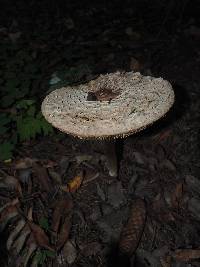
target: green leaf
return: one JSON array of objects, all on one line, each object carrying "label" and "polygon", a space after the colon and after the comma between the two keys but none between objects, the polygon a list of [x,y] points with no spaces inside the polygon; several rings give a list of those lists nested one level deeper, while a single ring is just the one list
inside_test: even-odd
[{"label": "green leaf", "polygon": [[56,254],[55,252],[47,250],[39,250],[41,251],[37,251],[35,255],[34,260],[36,260],[36,261],[38,265],[42,265],[43,266],[47,257],[51,258],[55,258]]},{"label": "green leaf", "polygon": [[46,136],[52,134],[54,132],[53,128],[50,123],[47,122],[43,116],[41,112],[38,112],[37,116],[36,114],[36,117],[40,122],[41,129],[45,137]]},{"label": "green leaf", "polygon": [[52,128],[51,124],[49,124],[43,117],[40,122],[41,124],[40,123],[42,131],[44,135],[45,136],[49,135],[53,133],[53,126]]},{"label": "green leaf", "polygon": [[8,142],[3,142],[5,143],[0,144],[0,159],[3,160],[7,160],[11,158],[12,156],[12,152],[14,148],[14,145],[12,143]]},{"label": "green leaf", "polygon": [[30,117],[34,117],[36,110],[36,108],[33,104],[32,107],[31,105],[27,111],[26,115],[28,115]]},{"label": "green leaf", "polygon": [[45,261],[47,256],[46,255],[46,254],[41,251],[37,251],[35,257],[36,260],[38,264],[39,264],[43,265]]},{"label": "green leaf", "polygon": [[54,258],[55,258],[56,254],[54,251],[46,250],[44,250],[44,254],[45,253],[47,257]]},{"label": "green leaf", "polygon": [[21,142],[22,141],[27,141],[31,139],[33,137],[34,139],[36,135],[35,128],[35,123],[34,118],[28,117],[22,118],[22,117],[17,120],[17,131]]},{"label": "green leaf", "polygon": [[20,100],[18,103],[17,101],[16,108],[21,109],[25,109],[34,104],[36,102],[34,100],[30,100],[22,99],[24,100]]},{"label": "green leaf", "polygon": [[18,116],[17,121],[17,131],[20,138],[20,141],[27,141],[31,139],[31,138],[35,138],[37,134],[41,134],[42,132],[46,134],[48,133],[48,134],[52,132],[51,126],[50,126],[44,121],[40,119],[33,117],[26,117]]}]

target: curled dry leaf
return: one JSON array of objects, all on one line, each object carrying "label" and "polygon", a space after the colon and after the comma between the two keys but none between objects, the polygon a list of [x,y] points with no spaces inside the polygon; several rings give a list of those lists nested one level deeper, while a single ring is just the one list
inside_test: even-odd
[{"label": "curled dry leaf", "polygon": [[[20,255],[18,258],[20,266],[26,267],[28,263],[30,258],[35,250],[39,247],[45,248],[49,250],[54,251],[49,242],[49,239],[42,228],[31,221],[32,219],[32,207],[28,213],[29,220],[25,221],[23,218],[18,221],[15,227],[8,237],[7,244],[7,249],[12,250],[17,257],[23,249],[23,255],[20,260]],[[7,204],[1,209],[0,214],[0,220],[4,222],[7,218],[7,217],[11,218],[10,213],[13,218],[13,213],[19,215],[18,210],[16,206],[19,202],[18,199],[14,199],[13,201]]]},{"label": "curled dry leaf", "polygon": [[138,200],[135,200],[131,207],[130,216],[127,222],[124,226],[121,233],[119,244],[119,250],[120,254],[124,254],[125,255],[130,256],[134,253],[137,248],[139,244],[140,239],[141,239],[145,224],[146,218],[146,209],[144,200],[140,199],[136,199]]},{"label": "curled dry leaf", "polygon": [[174,258],[178,261],[184,262],[188,262],[192,260],[195,260],[200,259],[200,249],[179,249],[181,250],[176,250],[174,254]]}]

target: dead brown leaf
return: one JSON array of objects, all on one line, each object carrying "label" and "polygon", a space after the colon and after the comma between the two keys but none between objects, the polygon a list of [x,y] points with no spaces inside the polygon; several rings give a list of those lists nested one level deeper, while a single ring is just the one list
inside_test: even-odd
[{"label": "dead brown leaf", "polygon": [[156,220],[159,220],[161,222],[165,221],[166,222],[174,221],[175,219],[173,215],[170,211],[170,210],[166,208],[166,203],[165,203],[163,198],[161,194],[159,193],[155,198],[153,202],[152,203],[152,209],[155,215]]},{"label": "dead brown leaf", "polygon": [[[30,235],[27,241],[26,242],[26,246],[28,250],[26,254],[23,255],[21,262],[22,266],[24,267],[28,266],[28,263],[34,251],[38,249],[38,247],[33,236],[34,235]],[[37,266],[39,265],[34,265],[33,261],[31,265],[32,266]]]},{"label": "dead brown leaf", "polygon": [[67,200],[66,198],[57,201],[54,206],[55,207],[53,212],[52,221],[52,230],[56,233],[58,233],[59,225],[60,227],[61,221],[62,219],[69,215],[73,208],[73,204],[72,200],[68,198]]},{"label": "dead brown leaf", "polygon": [[84,246],[81,252],[85,257],[91,256],[95,256],[96,254],[102,250],[102,245],[99,243],[95,241],[90,243],[89,243]]},{"label": "dead brown leaf", "polygon": [[[35,243],[31,243],[28,247],[28,251],[24,257],[22,261],[24,267],[28,266],[28,263],[33,253],[37,248],[37,245]],[[33,266],[32,264],[31,266]]]},{"label": "dead brown leaf", "polygon": [[169,159],[165,159],[160,163],[160,167],[163,168],[165,168],[171,171],[176,171],[176,167],[174,163],[170,160]]},{"label": "dead brown leaf", "polygon": [[82,183],[83,179],[83,172],[81,172],[81,173],[75,176],[68,184],[68,186],[69,192],[73,193],[77,191],[80,187]]},{"label": "dead brown leaf", "polygon": [[30,227],[29,229],[28,225],[25,225],[18,236],[14,241],[11,248],[15,255],[18,255],[21,251],[24,246],[27,239],[31,232]]},{"label": "dead brown leaf", "polygon": [[71,216],[68,216],[65,220],[60,229],[60,231],[58,235],[58,239],[56,243],[56,249],[59,250],[61,249],[66,242],[68,240],[71,227]]},{"label": "dead brown leaf", "polygon": [[172,261],[172,257],[169,255],[166,256],[160,259],[161,265],[163,267],[171,267]]},{"label": "dead brown leaf", "polygon": [[61,190],[68,193],[68,192],[73,193],[77,191],[80,187],[82,184],[84,177],[84,173],[82,170],[80,173],[73,177],[74,178],[67,183],[69,184],[61,185],[60,188]]},{"label": "dead brown leaf", "polygon": [[152,208],[154,212],[155,210],[156,214],[161,213],[163,209],[164,209],[166,204],[165,203],[163,197],[161,193],[158,193],[152,202]]},{"label": "dead brown leaf", "polygon": [[59,250],[64,244],[68,239],[69,234],[71,226],[71,216],[73,207],[73,203],[71,199],[67,198],[69,199],[64,198],[66,199],[61,199],[56,202],[54,206],[55,207],[54,210],[52,218],[52,229],[54,232],[56,236],[56,238],[55,242],[57,250]]},{"label": "dead brown leaf", "polygon": [[121,234],[119,244],[119,249],[120,253],[130,256],[134,253],[138,246],[143,233],[144,228],[146,219],[146,206],[144,200],[140,199],[138,199],[133,202],[130,213],[130,216],[127,222],[123,228]]},{"label": "dead brown leaf", "polygon": [[181,201],[183,197],[183,184],[184,183],[180,182],[176,184],[175,189],[173,193],[171,198],[171,202],[174,208],[179,208],[181,203]]},{"label": "dead brown leaf", "polygon": [[47,192],[51,191],[52,187],[47,170],[42,166],[36,163],[33,164],[33,169],[36,177],[38,181],[41,186],[42,189]]},{"label": "dead brown leaf", "polygon": [[4,221],[6,217],[7,217],[11,214],[18,214],[18,210],[16,205],[20,202],[19,201],[18,199],[15,199],[13,200],[9,203],[5,205],[5,206],[0,209],[0,224]]},{"label": "dead brown leaf", "polygon": [[35,240],[38,245],[39,246],[50,250],[53,251],[53,249],[49,243],[49,239],[45,232],[44,231],[41,227],[30,221],[28,221],[28,224],[31,230]]},{"label": "dead brown leaf", "polygon": [[97,178],[99,177],[99,172],[98,172],[95,170],[87,169],[85,174],[84,177],[82,184],[85,185],[91,182]]},{"label": "dead brown leaf", "polygon": [[27,157],[27,158],[17,160],[14,164],[14,168],[17,170],[31,168],[36,161],[37,163],[37,160],[36,159],[32,159]]},{"label": "dead brown leaf", "polygon": [[52,168],[57,166],[58,164],[54,161],[50,160],[46,160],[43,164],[43,167],[48,168]]},{"label": "dead brown leaf", "polygon": [[14,199],[14,200],[0,208],[0,231],[3,231],[6,226],[9,222],[9,221],[18,216],[19,216],[18,205],[19,200],[18,199]]},{"label": "dead brown leaf", "polygon": [[48,171],[49,175],[54,183],[60,185],[62,184],[62,179],[60,174],[54,171],[49,168]]},{"label": "dead brown leaf", "polygon": [[17,191],[21,196],[22,194],[22,189],[20,184],[18,180],[18,179],[15,178],[15,177],[7,175],[8,176],[6,176],[2,179],[0,179],[0,187],[3,188],[7,188],[12,190],[13,189]]},{"label": "dead brown leaf", "polygon": [[76,260],[77,254],[76,245],[74,241],[72,240],[68,240],[63,247],[60,253],[62,256],[62,263],[65,267],[66,265],[66,264],[71,266],[74,262]]},{"label": "dead brown leaf", "polygon": [[13,245],[14,241],[18,235],[24,227],[26,223],[22,218],[21,220],[19,220],[14,228],[11,232],[8,238],[7,243],[7,249],[10,250],[12,245]]},{"label": "dead brown leaf", "polygon": [[175,259],[178,261],[184,262],[188,262],[192,260],[200,259],[200,249],[179,249],[181,250],[176,250],[174,254]]},{"label": "dead brown leaf", "polygon": [[62,184],[59,188],[64,192],[69,193],[69,188],[67,184],[63,185]]}]

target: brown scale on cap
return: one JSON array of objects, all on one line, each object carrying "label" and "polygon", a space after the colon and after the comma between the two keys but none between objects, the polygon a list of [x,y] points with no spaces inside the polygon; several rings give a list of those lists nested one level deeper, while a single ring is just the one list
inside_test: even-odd
[{"label": "brown scale on cap", "polygon": [[105,89],[101,89],[95,92],[89,92],[87,97],[87,101],[109,101],[110,104],[110,101],[117,97],[120,93],[118,90],[118,92],[114,92],[110,89],[104,88]]}]

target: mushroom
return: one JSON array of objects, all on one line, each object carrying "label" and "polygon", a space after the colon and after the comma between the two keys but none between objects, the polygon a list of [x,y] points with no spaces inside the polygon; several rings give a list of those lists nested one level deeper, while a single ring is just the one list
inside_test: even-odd
[{"label": "mushroom", "polygon": [[109,173],[112,177],[117,175],[117,159],[114,147],[114,143],[111,140],[118,138],[123,138],[144,129],[151,124],[165,115],[174,103],[174,92],[170,83],[162,78],[156,78],[148,76],[144,76],[137,72],[117,72],[108,74],[101,75],[97,78],[85,84],[57,89],[46,96],[42,104],[42,112],[46,120],[61,131],[76,137],[83,139],[88,139],[109,140],[106,144],[107,155],[107,165],[109,165]]}]

